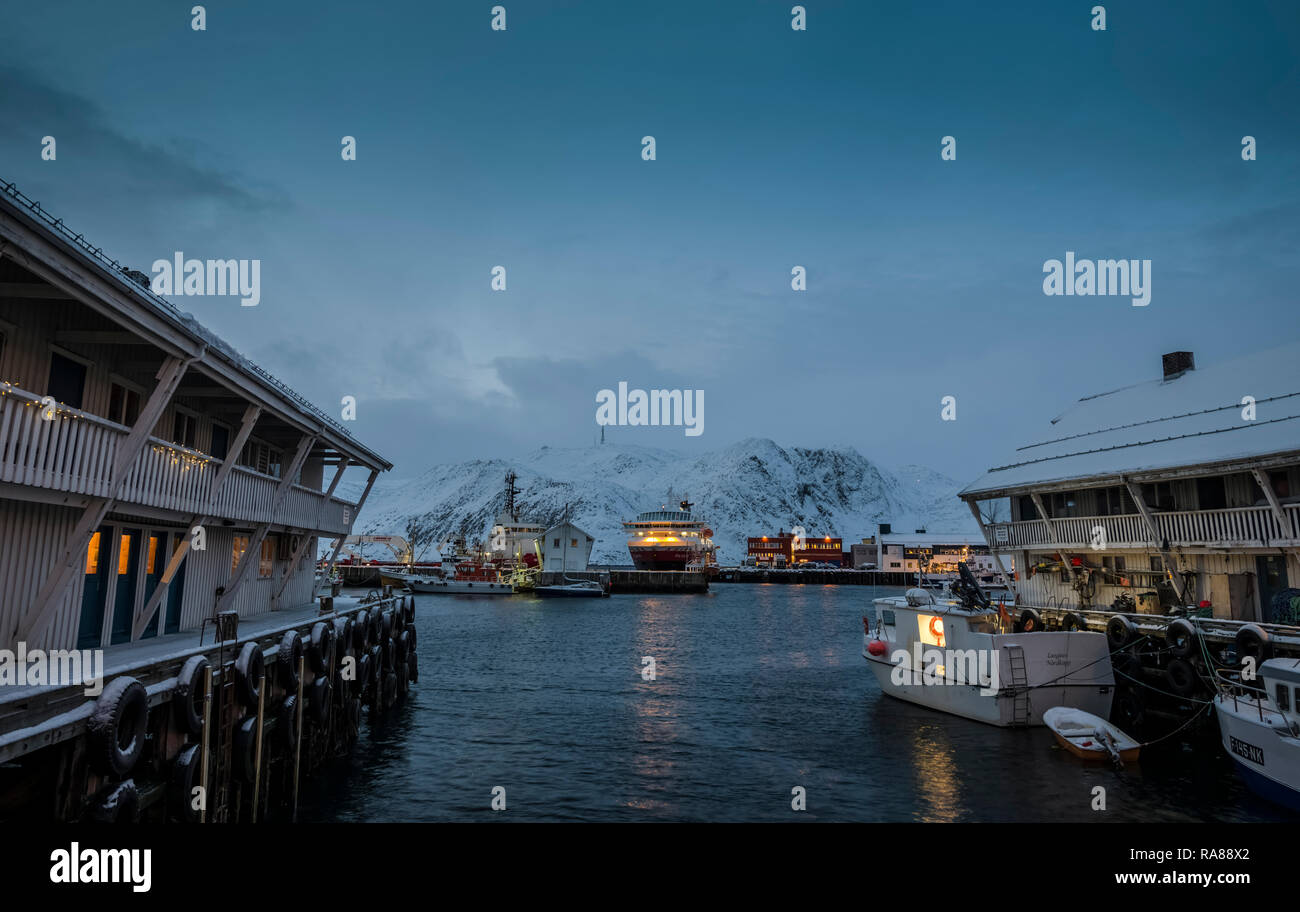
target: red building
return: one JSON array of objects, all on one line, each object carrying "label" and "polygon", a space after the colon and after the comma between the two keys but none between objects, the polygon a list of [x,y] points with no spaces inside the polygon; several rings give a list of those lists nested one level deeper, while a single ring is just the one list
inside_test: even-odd
[{"label": "red building", "polygon": [[799,539],[789,532],[780,529],[776,536],[749,537],[747,555],[753,564],[759,565],[792,567],[807,563],[825,563],[835,566],[842,566],[844,558],[841,538],[805,536]]}]

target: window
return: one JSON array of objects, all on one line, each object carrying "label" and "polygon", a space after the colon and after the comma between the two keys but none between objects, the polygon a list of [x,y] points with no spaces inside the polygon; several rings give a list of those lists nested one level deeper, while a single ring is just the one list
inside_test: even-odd
[{"label": "window", "polygon": [[1275,494],[1280,499],[1289,498],[1291,494],[1288,474],[1286,470],[1270,471],[1268,477]]},{"label": "window", "polygon": [[1172,511],[1176,509],[1171,482],[1159,482],[1142,485],[1142,493],[1143,499],[1149,508],[1161,511]]},{"label": "window", "polygon": [[147,565],[146,571],[147,575],[154,575],[156,572],[156,565],[158,538],[156,535],[151,535],[148,542]]},{"label": "window", "polygon": [[134,424],[139,413],[140,405],[140,396],[138,392],[114,381],[110,385],[110,397],[108,419],[116,423],[128,427]]},{"label": "window", "polygon": [[192,415],[177,410],[174,417],[172,442],[187,448],[195,448],[196,439],[197,419]]},{"label": "window", "polygon": [[211,444],[209,450],[209,455],[218,460],[224,461],[228,455],[229,441],[229,429],[225,426],[213,423],[211,434]]},{"label": "window", "polygon": [[1290,707],[1289,697],[1290,695],[1289,685],[1278,683],[1275,688],[1276,701],[1278,710],[1284,713],[1289,711]]},{"label": "window", "polygon": [[47,394],[57,401],[79,410],[82,406],[87,369],[84,364],[62,355],[54,351],[51,355],[51,363]]},{"label": "window", "polygon": [[1221,476],[1206,478],[1200,478],[1196,480],[1198,506],[1199,510],[1215,510],[1227,508],[1227,500],[1225,479]]},{"label": "window", "polygon": [[554,547],[560,547],[561,543],[561,542],[559,538],[555,538],[554,541]]},{"label": "window", "polygon": [[243,556],[248,549],[250,542],[249,536],[235,536],[234,539],[231,570],[232,574],[236,571]]},{"label": "window", "polygon": [[133,540],[132,536],[124,533],[120,537],[120,545],[118,575],[121,576],[128,574],[130,567],[130,560],[131,544]]},{"label": "window", "polygon": [[570,547],[574,547],[574,548],[578,547],[578,538],[572,538],[570,542]]},{"label": "window", "polygon": [[85,570],[85,574],[90,575],[98,574],[99,565],[101,533],[97,531],[91,537],[87,552]]},{"label": "window", "polygon": [[260,579],[266,579],[272,576],[274,563],[274,559],[276,548],[276,542],[271,535],[264,537],[261,543],[259,567],[258,575]]}]

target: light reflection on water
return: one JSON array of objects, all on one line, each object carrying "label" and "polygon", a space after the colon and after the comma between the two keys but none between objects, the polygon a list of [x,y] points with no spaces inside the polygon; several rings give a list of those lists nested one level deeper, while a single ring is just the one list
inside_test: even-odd
[{"label": "light reflection on water", "polygon": [[[1174,748],[1117,774],[1105,765],[1087,766],[1057,748],[1044,729],[1009,731],[936,713],[883,697],[861,658],[861,615],[873,598],[900,590],[853,587],[718,584],[701,596],[618,596],[608,599],[546,601],[523,598],[417,597],[421,678],[404,705],[363,735],[351,757],[330,766],[304,783],[302,820],[798,820],[939,821],[1292,819],[1246,793],[1217,749]],[[506,787],[508,811],[490,811],[492,788]],[[791,788],[807,789],[807,812],[791,811]],[[1091,810],[1092,788],[1106,787],[1108,811]],[[642,656],[655,657],[656,680],[642,680]]]}]

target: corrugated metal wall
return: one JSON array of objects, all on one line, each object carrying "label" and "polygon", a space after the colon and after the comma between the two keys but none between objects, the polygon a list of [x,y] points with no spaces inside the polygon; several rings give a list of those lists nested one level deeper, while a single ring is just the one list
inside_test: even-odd
[{"label": "corrugated metal wall", "polygon": [[[0,499],[0,648],[13,649],[12,632],[23,614],[34,601],[41,586],[47,578],[79,516],[79,510],[61,506]],[[55,620],[38,642],[27,643],[28,648],[65,648],[75,645],[80,612],[83,576],[78,572],[59,608]]]}]

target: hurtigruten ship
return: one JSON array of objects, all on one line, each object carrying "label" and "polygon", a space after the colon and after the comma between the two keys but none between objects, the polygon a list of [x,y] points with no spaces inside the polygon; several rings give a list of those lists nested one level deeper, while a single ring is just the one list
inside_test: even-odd
[{"label": "hurtigruten ship", "polygon": [[678,511],[664,510],[639,513],[634,521],[625,521],[623,525],[629,536],[628,547],[635,567],[639,570],[669,570],[708,569],[716,564],[715,549],[712,539],[713,532],[702,519],[691,512],[692,502],[682,500]]}]

